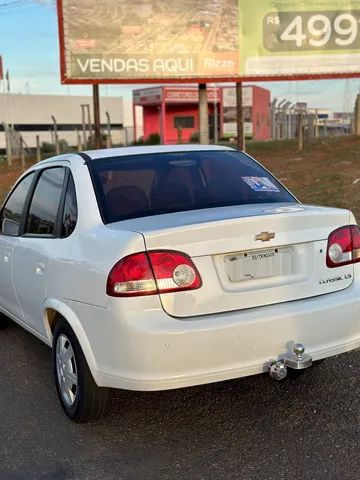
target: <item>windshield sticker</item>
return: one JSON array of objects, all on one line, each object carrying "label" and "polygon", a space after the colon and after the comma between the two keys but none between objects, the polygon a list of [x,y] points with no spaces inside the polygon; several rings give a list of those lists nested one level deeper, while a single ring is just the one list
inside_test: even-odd
[{"label": "windshield sticker", "polygon": [[278,192],[279,194],[280,190],[266,177],[242,177],[243,181],[247,183],[254,191],[259,192]]}]

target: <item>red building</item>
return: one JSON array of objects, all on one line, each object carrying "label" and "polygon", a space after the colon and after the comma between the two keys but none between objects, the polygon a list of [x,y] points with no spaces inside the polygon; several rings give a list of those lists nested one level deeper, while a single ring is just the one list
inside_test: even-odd
[{"label": "red building", "polygon": [[[143,120],[144,138],[148,138],[150,134],[159,133],[163,144],[171,144],[178,143],[181,137],[182,142],[189,142],[192,135],[199,131],[198,90],[197,86],[164,86],[160,87],[142,89],[133,91],[133,111],[134,135],[137,139],[137,129],[135,111],[136,106],[141,106],[143,110]],[[268,90],[255,86],[244,86],[243,91],[243,98],[245,129],[245,137],[257,140],[269,140],[271,135],[270,126],[270,106],[271,96]],[[236,96],[235,87],[208,87],[209,129],[210,140],[214,138],[214,113],[217,113],[218,137],[236,137]]]}]

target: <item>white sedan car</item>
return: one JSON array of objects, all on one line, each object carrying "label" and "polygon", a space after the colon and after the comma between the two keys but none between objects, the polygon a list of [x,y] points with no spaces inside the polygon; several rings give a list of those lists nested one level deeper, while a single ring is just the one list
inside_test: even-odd
[{"label": "white sedan car", "polygon": [[53,348],[53,370],[59,399],[67,415],[78,423],[98,418],[110,409],[112,388],[147,391],[177,388],[241,377],[268,371],[273,378],[283,379],[289,371],[304,369],[320,359],[360,347],[360,232],[352,213],[346,210],[303,205],[265,169],[248,155],[225,147],[182,145],[112,149],[58,156],[36,164],[22,176],[8,196],[0,212],[0,310],[4,316],[14,320]]}]

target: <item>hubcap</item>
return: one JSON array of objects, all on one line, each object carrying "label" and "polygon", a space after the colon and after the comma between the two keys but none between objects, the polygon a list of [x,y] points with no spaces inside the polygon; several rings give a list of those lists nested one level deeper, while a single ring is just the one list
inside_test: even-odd
[{"label": "hubcap", "polygon": [[56,347],[56,368],[58,383],[61,395],[67,407],[73,406],[77,398],[78,386],[77,366],[76,364],[75,357],[72,346],[68,338],[64,334],[60,334],[57,340]]}]

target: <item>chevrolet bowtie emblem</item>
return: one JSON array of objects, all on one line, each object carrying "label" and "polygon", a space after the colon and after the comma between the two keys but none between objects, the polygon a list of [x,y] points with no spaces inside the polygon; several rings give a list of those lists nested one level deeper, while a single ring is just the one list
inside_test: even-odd
[{"label": "chevrolet bowtie emblem", "polygon": [[261,232],[261,233],[256,235],[255,238],[256,241],[260,241],[265,242],[275,238],[275,233],[265,232]]}]

